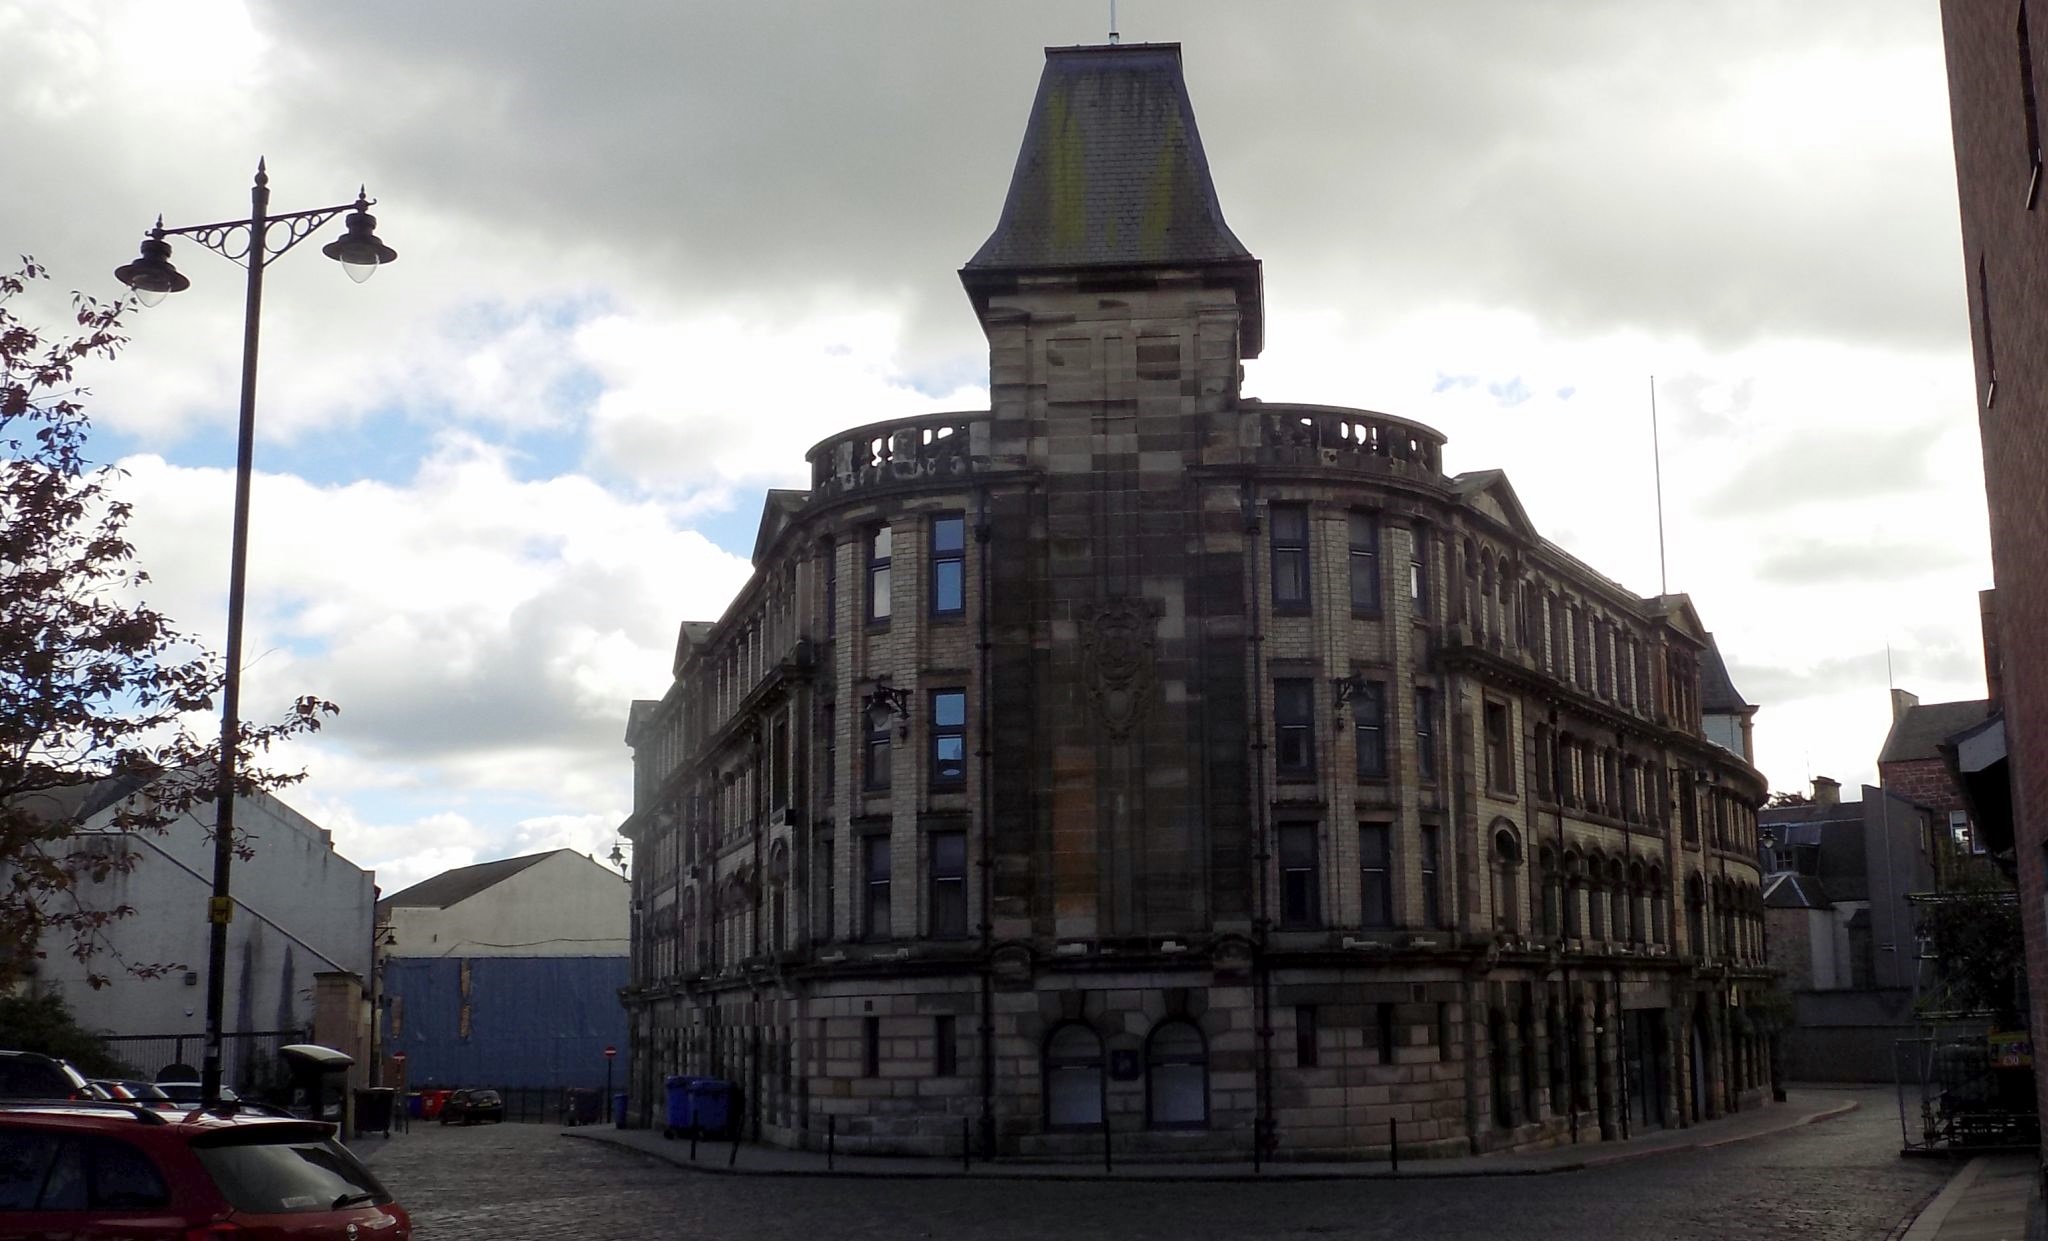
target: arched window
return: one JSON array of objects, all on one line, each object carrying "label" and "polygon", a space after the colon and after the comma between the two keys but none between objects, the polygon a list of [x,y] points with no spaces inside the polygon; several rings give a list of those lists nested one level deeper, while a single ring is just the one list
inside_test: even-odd
[{"label": "arched window", "polygon": [[1652,943],[1667,944],[1671,941],[1668,920],[1668,889],[1660,867],[1652,866],[1648,873],[1646,883],[1649,890],[1650,914],[1650,934]]},{"label": "arched window", "polygon": [[788,923],[789,850],[786,842],[778,842],[771,854],[768,867],[770,886],[769,915],[769,937],[772,952],[779,954],[787,950],[791,942]]},{"label": "arched window", "polygon": [[1607,899],[1604,885],[1605,873],[1604,862],[1596,852],[1588,861],[1585,874],[1587,902],[1587,939],[1595,941],[1606,939],[1606,921]]},{"label": "arched window", "polygon": [[1645,878],[1643,869],[1639,862],[1631,865],[1628,878],[1629,896],[1629,942],[1640,945],[1645,942],[1642,914],[1645,897]]},{"label": "arched window", "polygon": [[1510,829],[1501,826],[1496,832],[1494,844],[1495,864],[1495,899],[1496,923],[1499,929],[1510,932],[1519,931],[1516,894],[1521,856],[1518,842]]},{"label": "arched window", "polygon": [[1564,860],[1565,882],[1564,905],[1564,933],[1567,938],[1580,938],[1583,933],[1581,909],[1581,897],[1583,882],[1583,861],[1577,853],[1567,853]]},{"label": "arched window", "polygon": [[1147,1043],[1147,1097],[1148,1125],[1153,1128],[1201,1128],[1208,1124],[1206,1043],[1199,1029],[1187,1021],[1167,1021],[1156,1027]]},{"label": "arched window", "polygon": [[1609,938],[1617,942],[1632,938],[1629,924],[1632,904],[1623,863],[1617,859],[1609,862],[1608,877],[1608,893],[1610,901],[1610,925]]},{"label": "arched window", "polygon": [[1541,885],[1542,935],[1547,939],[1555,939],[1559,933],[1559,918],[1560,906],[1559,875],[1556,855],[1549,847],[1539,850],[1539,881]]},{"label": "arched window", "polygon": [[1688,878],[1686,883],[1687,923],[1687,952],[1696,957],[1704,957],[1708,954],[1705,939],[1705,890],[1700,876],[1696,873]]},{"label": "arched window", "polygon": [[1056,1028],[1046,1042],[1043,1059],[1046,1119],[1048,1128],[1093,1127],[1103,1120],[1103,1057],[1101,1039],[1089,1025],[1071,1021]]}]

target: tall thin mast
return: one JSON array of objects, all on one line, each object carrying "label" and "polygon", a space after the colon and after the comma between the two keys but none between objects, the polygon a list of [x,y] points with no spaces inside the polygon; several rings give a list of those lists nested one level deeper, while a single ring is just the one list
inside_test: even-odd
[{"label": "tall thin mast", "polygon": [[1650,407],[1653,437],[1653,467],[1656,483],[1656,501],[1660,575],[1660,595],[1668,594],[1668,581],[1665,540],[1663,497],[1661,479],[1661,451],[1655,393],[1655,380],[1652,374],[1649,378],[1650,388]]}]

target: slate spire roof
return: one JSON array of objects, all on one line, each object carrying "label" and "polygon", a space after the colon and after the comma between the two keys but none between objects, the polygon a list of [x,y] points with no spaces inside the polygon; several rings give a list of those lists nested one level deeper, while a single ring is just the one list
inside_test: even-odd
[{"label": "slate spire roof", "polygon": [[960,273],[980,307],[997,273],[1228,265],[1246,303],[1246,356],[1256,355],[1262,324],[1257,261],[1231,231],[1222,214],[1184,81],[1178,43],[1050,47],[999,224]]}]

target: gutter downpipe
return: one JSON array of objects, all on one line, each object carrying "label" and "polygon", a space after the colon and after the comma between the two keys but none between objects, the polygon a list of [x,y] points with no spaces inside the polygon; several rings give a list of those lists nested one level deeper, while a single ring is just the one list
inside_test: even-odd
[{"label": "gutter downpipe", "polygon": [[1261,1170],[1273,1137],[1272,1098],[1272,1046],[1270,972],[1267,957],[1270,914],[1267,890],[1270,860],[1268,810],[1265,782],[1264,683],[1262,616],[1259,604],[1258,537],[1261,528],[1256,483],[1246,480],[1241,497],[1245,543],[1245,575],[1252,676],[1250,707],[1253,814],[1256,886],[1253,962],[1258,1048],[1254,1142],[1254,1171]]},{"label": "gutter downpipe", "polygon": [[990,606],[992,594],[990,582],[992,527],[986,486],[977,489],[977,509],[974,533],[979,552],[979,643],[979,701],[980,817],[977,866],[980,872],[980,953],[979,1026],[981,1111],[978,1138],[984,1160],[994,1159],[996,1131],[993,1109],[995,1089],[993,995],[992,857],[991,848],[993,749],[991,734],[991,672],[992,652]]}]

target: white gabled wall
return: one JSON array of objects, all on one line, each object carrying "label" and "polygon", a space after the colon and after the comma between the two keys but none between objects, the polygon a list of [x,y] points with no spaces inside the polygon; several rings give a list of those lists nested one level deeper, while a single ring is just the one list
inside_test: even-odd
[{"label": "white gabled wall", "polygon": [[[335,852],[329,833],[271,795],[239,797],[235,818],[253,856],[234,860],[229,879],[237,910],[230,925],[224,1027],[228,1032],[306,1026],[313,1018],[315,974],[342,970],[368,980],[375,896],[373,875]],[[94,908],[132,907],[136,912],[111,924],[106,936],[112,951],[95,959],[90,969],[72,957],[69,942],[46,942],[35,985],[58,987],[82,1024],[110,1034],[203,1034],[209,930],[207,916],[213,859],[210,806],[173,823],[164,834],[134,833],[114,836],[136,857],[132,872],[78,887],[80,901]],[[128,975],[122,962],[182,966],[161,979],[143,980]],[[88,819],[85,832],[110,832],[115,807]],[[95,990],[86,982],[89,971],[109,976],[111,984]]]},{"label": "white gabled wall", "polygon": [[394,957],[567,957],[626,956],[628,951],[630,890],[627,881],[615,871],[571,850],[562,850],[447,908],[393,906],[389,911],[394,944],[386,944],[383,952]]}]

